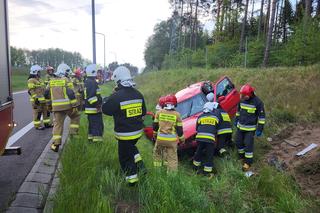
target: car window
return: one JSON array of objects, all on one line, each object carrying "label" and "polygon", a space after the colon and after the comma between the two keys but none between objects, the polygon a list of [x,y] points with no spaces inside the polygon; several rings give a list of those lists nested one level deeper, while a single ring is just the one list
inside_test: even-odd
[{"label": "car window", "polygon": [[188,117],[198,113],[202,111],[203,110],[203,106],[205,103],[206,102],[204,94],[201,93],[184,101],[180,103],[179,102],[176,109],[180,114],[182,119],[184,119]]},{"label": "car window", "polygon": [[187,99],[187,100],[177,104],[176,110],[180,113],[182,119],[187,118],[189,116],[191,108],[192,103],[192,99]]},{"label": "car window", "polygon": [[203,111],[203,107],[206,101],[205,102],[205,98],[203,94],[199,94],[199,95],[193,97],[192,100],[192,105],[191,112],[189,116],[191,116],[198,113]]},{"label": "car window", "polygon": [[218,83],[217,85],[217,89],[216,94],[217,94],[217,98],[221,96],[225,96],[231,92],[234,88],[234,86],[226,77],[225,79]]}]

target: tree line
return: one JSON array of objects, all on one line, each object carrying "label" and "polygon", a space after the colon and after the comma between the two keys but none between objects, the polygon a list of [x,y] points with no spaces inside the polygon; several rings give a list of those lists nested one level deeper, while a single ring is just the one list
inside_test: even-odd
[{"label": "tree line", "polygon": [[85,64],[89,64],[91,62],[88,60],[83,58],[80,53],[76,52],[71,52],[67,51],[57,48],[53,48],[38,50],[30,50],[13,47],[10,47],[11,59],[11,65],[14,67],[19,67],[30,66],[35,64],[39,64],[39,65],[44,67],[49,65],[55,67],[56,67],[63,62],[67,64],[72,67],[81,67]]},{"label": "tree line", "polygon": [[[28,67],[32,65],[37,64],[43,67],[45,67],[49,65],[55,68],[61,63],[63,62],[67,64],[72,68],[77,67],[83,67],[83,68],[87,65],[91,63],[91,61],[87,59],[83,58],[81,54],[77,52],[72,52],[66,51],[62,49],[57,48],[53,48],[38,50],[30,50],[13,47],[10,47],[11,61],[11,66],[17,68],[21,68]],[[134,76],[138,74],[138,67],[135,66],[129,63],[118,64],[116,61],[109,64],[106,68],[108,70],[113,71],[119,66],[126,66],[131,72]]]},{"label": "tree line", "polygon": [[[284,65],[288,66],[313,64],[320,61],[320,0],[298,0],[294,1],[286,0],[169,0],[173,10],[172,16],[167,20],[161,22],[155,26],[153,35],[147,40],[144,56],[147,65],[146,70],[157,70],[165,68],[188,67],[224,67],[239,66],[262,67]],[[213,31],[209,33],[202,22],[210,17],[213,19],[214,27]]]}]

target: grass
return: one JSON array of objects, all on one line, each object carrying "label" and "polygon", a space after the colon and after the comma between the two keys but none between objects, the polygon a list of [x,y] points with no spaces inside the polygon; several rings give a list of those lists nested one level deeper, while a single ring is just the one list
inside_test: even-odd
[{"label": "grass", "polygon": [[[224,75],[230,76],[237,86],[250,81],[257,89],[257,93],[265,102],[267,113],[267,124],[264,138],[256,140],[255,166],[259,175],[249,178],[245,177],[241,171],[241,164],[236,159],[236,153],[232,151],[232,157],[228,159],[214,159],[219,174],[211,180],[193,174],[188,160],[181,160],[178,173],[168,174],[162,169],[155,169],[152,165],[152,144],[145,138],[140,139],[138,146],[148,170],[148,174],[140,179],[139,186],[134,188],[127,187],[120,172],[117,154],[117,143],[112,134],[113,124],[112,118],[104,116],[105,130],[104,136],[105,140],[103,144],[88,144],[86,140],[87,124],[85,115],[81,120],[81,139],[75,139],[66,144],[62,157],[63,171],[59,174],[61,182],[56,195],[54,205],[54,212],[123,212],[132,210],[142,212],[315,212],[319,207],[319,200],[301,195],[300,190],[297,185],[291,177],[264,164],[262,160],[263,154],[269,147],[265,138],[273,134],[292,122],[316,121],[320,114],[320,100],[318,86],[320,82],[320,65],[310,67],[280,68],[262,70],[254,69],[247,70],[239,69],[228,70],[224,69],[214,70],[186,70],[164,71],[144,74],[136,79],[139,89],[145,96],[149,110],[153,110],[159,96],[178,90],[194,82],[207,79],[215,80]],[[110,94],[113,85],[110,83],[103,87],[104,96]]]},{"label": "grass", "polygon": [[13,91],[19,91],[27,89],[27,81],[29,74],[26,70],[13,70],[12,73],[12,87]]}]

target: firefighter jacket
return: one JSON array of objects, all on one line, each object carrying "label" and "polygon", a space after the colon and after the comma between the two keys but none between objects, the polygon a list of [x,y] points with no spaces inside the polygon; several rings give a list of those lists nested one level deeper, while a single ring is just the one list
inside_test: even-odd
[{"label": "firefighter jacket", "polygon": [[59,111],[64,111],[78,106],[76,98],[74,93],[72,89],[71,89],[67,86],[68,80],[65,78],[54,78],[50,80],[48,89],[45,92],[45,98],[51,100],[52,108],[52,112]]},{"label": "firefighter jacket", "polygon": [[28,93],[29,93],[31,97],[30,96],[30,101],[32,104],[33,105],[38,105],[42,103],[46,103],[45,96],[44,98],[45,89],[45,85],[41,80],[41,79],[34,78],[30,78],[29,80],[28,78]]},{"label": "firefighter jacket", "polygon": [[97,83],[94,78],[90,77],[88,77],[85,82],[84,86],[85,88],[84,92],[85,104],[85,113],[88,114],[94,114],[101,113],[101,109],[100,109],[102,104],[101,91]]},{"label": "firefighter jacket", "polygon": [[218,126],[217,127],[217,135],[227,134],[231,134],[232,133],[232,129],[231,120],[229,114],[222,109],[223,108],[219,108],[215,110],[218,116],[219,120],[220,121]]},{"label": "firefighter jacket", "polygon": [[177,137],[178,135],[179,139],[183,139],[184,137],[183,135],[182,120],[179,112],[172,110],[161,109],[156,113],[153,125],[154,136],[155,134],[157,138],[157,140],[166,141],[170,141],[175,142],[177,141]]},{"label": "firefighter jacket", "polygon": [[196,129],[197,133],[195,138],[197,141],[206,142],[212,143],[216,141],[216,137],[218,126],[220,122],[219,116],[218,112],[214,111],[214,112],[203,113],[198,117],[196,125]]},{"label": "firefighter jacket", "polygon": [[79,80],[78,78],[74,77],[71,78],[73,90],[77,99],[79,105],[82,101],[84,96],[84,83],[81,79]]},{"label": "firefighter jacket", "polygon": [[124,87],[119,85],[114,93],[109,97],[105,101],[102,106],[102,112],[107,115],[114,116],[114,125],[115,137],[119,140],[133,140],[137,139],[141,137],[143,133],[143,117],[146,113],[145,101],[143,95],[139,91],[132,87]]},{"label": "firefighter jacket", "polygon": [[52,74],[53,75],[47,74],[46,74],[44,82],[47,87],[49,85],[49,81],[54,78],[56,77]]},{"label": "firefighter jacket", "polygon": [[237,128],[244,131],[256,131],[254,130],[262,131],[265,123],[265,114],[264,105],[262,101],[256,96],[255,95],[248,100],[242,100],[238,105],[237,113],[236,114],[236,118]]}]

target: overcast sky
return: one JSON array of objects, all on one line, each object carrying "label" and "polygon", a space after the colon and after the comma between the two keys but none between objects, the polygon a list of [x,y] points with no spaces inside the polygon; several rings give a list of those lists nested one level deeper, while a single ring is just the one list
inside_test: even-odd
[{"label": "overcast sky", "polygon": [[[9,4],[10,36],[10,44],[15,47],[31,49],[44,49],[52,47],[57,47],[66,50],[79,52],[86,58],[92,60],[92,45],[91,4],[91,0],[8,0]],[[144,58],[143,54],[148,37],[152,35],[155,24],[167,19],[172,13],[168,0],[96,0],[96,31],[106,35],[106,64],[116,60],[120,63],[128,62],[140,68],[145,66]],[[97,34],[96,38],[97,52],[97,62],[103,65],[103,36]]]}]

